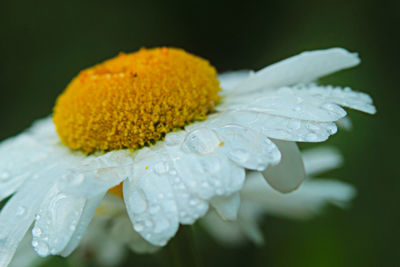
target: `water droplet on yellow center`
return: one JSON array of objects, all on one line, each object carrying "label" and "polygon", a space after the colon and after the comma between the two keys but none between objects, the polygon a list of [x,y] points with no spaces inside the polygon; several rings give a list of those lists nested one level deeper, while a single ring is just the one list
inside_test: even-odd
[{"label": "water droplet on yellow center", "polygon": [[219,99],[218,93],[220,89],[216,71],[206,60],[190,54],[180,49],[170,48],[155,48],[153,49],[142,49],[137,52],[129,54],[121,54],[114,58],[80,72],[78,76],[74,78],[57,100],[54,110],[53,119],[58,133],[63,143],[72,149],[89,153],[97,151],[107,151],[126,148],[134,149],[149,145],[162,138],[168,132],[197,120],[205,119]]}]

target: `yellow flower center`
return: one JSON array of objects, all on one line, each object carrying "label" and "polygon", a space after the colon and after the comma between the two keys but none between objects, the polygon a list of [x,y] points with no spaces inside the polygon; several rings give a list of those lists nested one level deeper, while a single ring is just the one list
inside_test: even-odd
[{"label": "yellow flower center", "polygon": [[153,49],[142,49],[137,52],[129,54],[121,54],[114,58],[80,72],[78,76],[74,78],[57,100],[54,110],[53,120],[56,126],[57,132],[63,143],[72,149],[89,153],[97,151],[107,151],[126,148],[134,149],[149,145],[161,139],[169,132],[197,120],[205,119],[219,99],[218,93],[220,89],[215,68],[210,65],[208,61],[176,48],[155,48]]}]

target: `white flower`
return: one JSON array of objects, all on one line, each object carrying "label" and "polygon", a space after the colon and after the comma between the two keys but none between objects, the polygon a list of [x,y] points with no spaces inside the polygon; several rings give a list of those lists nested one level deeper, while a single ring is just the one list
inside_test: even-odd
[{"label": "white flower", "polygon": [[[206,216],[200,220],[201,223],[210,234],[219,241],[228,245],[239,245],[247,239],[261,245],[264,241],[262,232],[259,226],[259,222],[266,215],[270,215],[295,219],[308,219],[320,211],[326,204],[331,203],[340,207],[345,207],[348,201],[352,199],[355,195],[355,190],[352,186],[338,181],[325,179],[314,179],[308,178],[299,189],[288,194],[281,194],[272,189],[259,172],[249,172],[244,186],[240,193],[241,203],[236,220],[228,220],[221,218],[215,210],[210,210]],[[329,147],[324,147],[306,151],[302,153],[307,176],[316,175],[320,173],[340,166],[342,159],[341,155],[334,149]]]},{"label": "white flower", "polygon": [[[326,204],[331,203],[343,208],[355,196],[355,189],[351,186],[341,182],[327,179],[311,179],[309,175],[317,175],[321,173],[340,166],[342,162],[342,156],[335,150],[329,146],[308,150],[302,153],[305,167],[308,178],[299,189],[288,194],[281,194],[272,189],[266,182],[259,172],[248,172],[244,186],[240,193],[241,203],[236,220],[223,219],[214,209],[210,209],[200,221],[202,226],[217,240],[227,245],[241,245],[247,238],[259,245],[263,243],[263,236],[258,224],[267,215],[272,215],[294,219],[307,219],[321,211]],[[116,266],[126,258],[127,247],[137,253],[151,253],[157,251],[157,247],[153,246],[140,237],[132,228],[123,202],[120,198],[113,195],[107,195],[101,204],[99,210],[84,236],[74,256],[71,260],[75,267],[87,254],[92,255],[98,266]],[[25,266],[37,266],[43,262],[43,258],[38,257],[30,246],[31,235],[27,235],[17,252],[10,266],[14,267]]]},{"label": "white flower", "polygon": [[240,191],[243,187],[247,170],[251,170],[266,178],[271,187],[281,192],[290,192],[298,188],[305,178],[305,172],[301,156],[295,142],[322,142],[337,131],[335,122],[345,117],[346,113],[340,106],[348,107],[373,114],[375,110],[370,96],[344,88],[317,85],[313,83],[317,78],[359,64],[358,56],[340,48],[307,52],[272,65],[254,73],[249,71],[227,74],[219,77],[223,89],[221,103],[215,107],[216,112],[206,120],[185,126],[184,130],[168,133],[163,141],[157,142],[154,146],[142,148],[132,152],[126,149],[116,150],[103,154],[86,155],[70,149],[61,143],[52,120],[48,118],[38,121],[28,131],[0,143],[0,200],[14,194],[2,209],[0,216],[0,266],[7,266],[32,223],[33,247],[40,256],[55,255],[68,256],[78,245],[84,232],[108,190],[123,182],[124,203],[134,229],[145,240],[155,246],[164,246],[176,233],[180,224],[192,224],[207,213],[211,204],[224,218],[236,219],[240,204]]}]

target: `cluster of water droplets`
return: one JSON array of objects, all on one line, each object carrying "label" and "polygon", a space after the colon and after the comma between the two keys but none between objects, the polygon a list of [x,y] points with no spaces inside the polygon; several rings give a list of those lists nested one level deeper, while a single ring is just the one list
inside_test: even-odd
[{"label": "cluster of water droplets", "polygon": [[351,108],[372,114],[376,112],[373,102],[372,98],[367,94],[361,92],[357,92],[348,87],[343,88],[327,85],[329,86],[319,86],[315,84],[310,84],[308,85],[302,85],[293,87],[292,91],[296,94],[310,96],[318,97],[322,99],[331,103],[331,105],[327,104],[324,106],[328,109],[334,109],[333,104],[341,105],[342,106]]},{"label": "cluster of water droplets", "polygon": [[32,229],[32,245],[36,251],[41,256],[46,256],[50,254],[55,255],[61,253],[68,243],[71,237],[74,233],[79,222],[86,200],[82,198],[77,198],[59,191],[58,189],[54,189],[45,199],[42,204],[38,214],[35,217],[35,223]]}]

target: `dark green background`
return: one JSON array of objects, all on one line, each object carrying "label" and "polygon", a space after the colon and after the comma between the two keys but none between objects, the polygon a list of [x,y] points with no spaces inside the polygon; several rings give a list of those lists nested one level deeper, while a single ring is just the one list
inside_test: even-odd
[{"label": "dark green background", "polygon": [[[134,51],[143,46],[149,47],[167,45],[180,47],[210,60],[220,72],[245,68],[256,69],[305,50],[340,46],[359,53],[363,61],[361,66],[324,79],[323,82],[348,86],[372,94],[379,112],[373,117],[351,111],[355,129],[350,132],[342,131],[327,142],[338,146],[343,152],[347,163],[342,169],[332,172],[328,176],[341,178],[357,187],[359,193],[350,210],[327,209],[324,214],[310,221],[296,222],[268,217],[263,225],[266,241],[265,247],[259,248],[250,245],[234,250],[221,247],[203,233],[198,233],[199,254],[206,266],[393,266],[399,265],[399,194],[400,190],[399,137],[399,91],[397,87],[399,74],[399,20],[400,8],[399,1],[272,1],[255,2],[235,1],[218,2],[196,1],[177,2],[173,1],[15,1],[5,0],[0,2],[0,126],[0,140],[18,133],[33,121],[50,113],[55,99],[78,71],[115,55],[121,51]],[[130,266],[161,265],[163,257],[159,254],[154,256],[132,256]],[[63,261],[56,259],[60,267]]]}]

